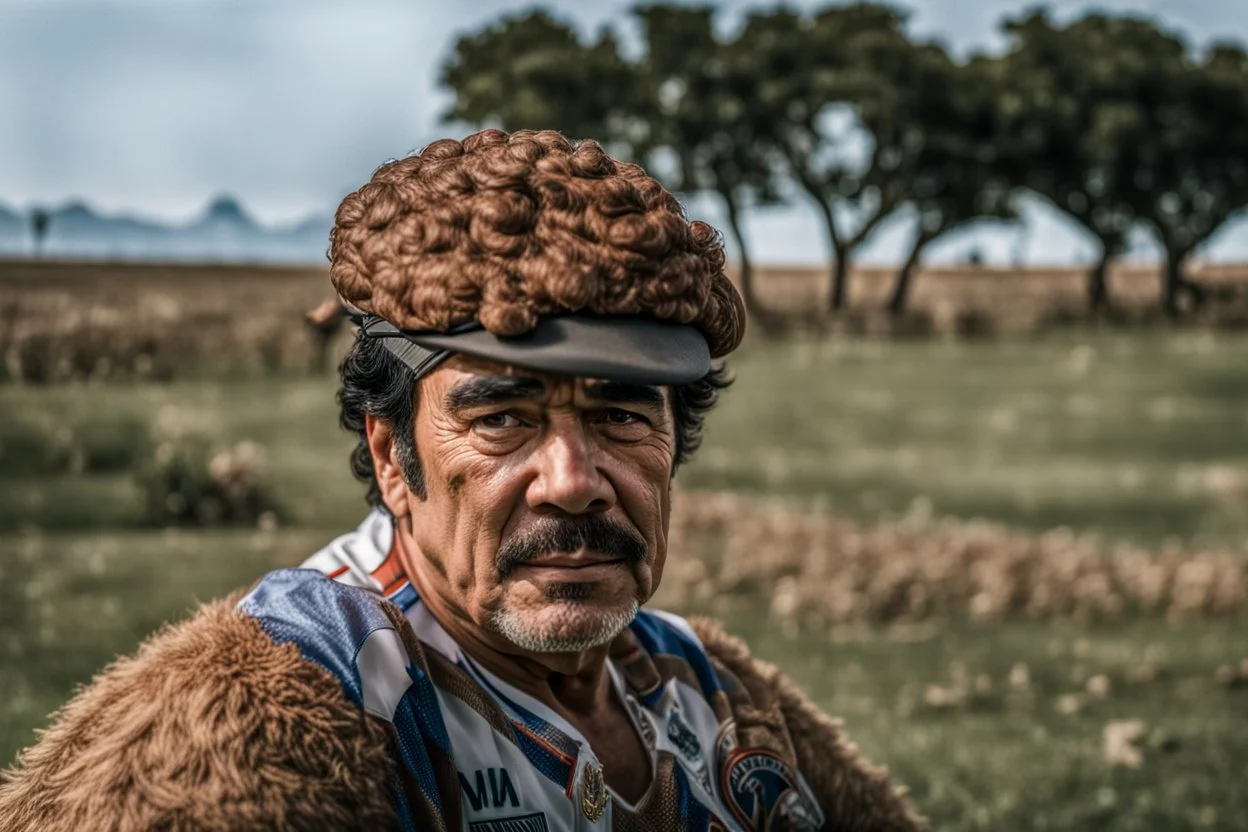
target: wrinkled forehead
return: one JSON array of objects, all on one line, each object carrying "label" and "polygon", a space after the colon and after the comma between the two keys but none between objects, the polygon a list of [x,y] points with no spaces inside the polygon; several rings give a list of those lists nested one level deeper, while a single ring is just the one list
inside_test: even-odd
[{"label": "wrinkled forehead", "polygon": [[581,376],[552,373],[510,363],[464,355],[453,355],[420,381],[420,399],[436,402],[443,410],[461,410],[519,401],[548,402],[555,398],[567,399],[573,397],[592,402],[639,405],[657,411],[665,411],[668,401],[668,386],[635,383]]}]

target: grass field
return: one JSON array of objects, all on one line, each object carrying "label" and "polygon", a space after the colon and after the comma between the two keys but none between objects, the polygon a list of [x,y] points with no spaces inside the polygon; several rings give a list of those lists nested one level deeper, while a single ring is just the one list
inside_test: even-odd
[{"label": "grass field", "polygon": [[[1154,549],[1213,547],[1248,556],[1248,336],[1192,331],[1133,333],[1057,333],[1029,340],[962,343],[843,341],[750,344],[734,364],[740,381],[711,419],[701,457],[678,477],[682,487],[779,495],[871,525],[914,514],[980,517],[1031,533],[1062,525]],[[336,429],[331,378],[244,374],[151,382],[0,387],[0,761],[9,760],[74,686],[162,622],[302,555],[357,521],[364,503],[344,464],[350,441]],[[1248,652],[1248,627],[1243,616],[1185,621],[1138,616],[1094,627],[1073,622],[934,620],[904,628],[785,631],[768,616],[766,586],[759,597],[670,599],[685,610],[716,613],[763,655],[779,662],[830,712],[845,718],[849,734],[912,789],[917,805],[943,829],[1241,829],[1248,805],[1240,774],[1248,763],[1248,687],[1214,679],[1219,666],[1236,667]],[[277,530],[144,531],[143,499],[130,473],[156,423],[176,416],[222,441],[254,440],[266,449],[268,474],[287,516]],[[1145,722],[1142,766],[1112,766],[1102,754],[1102,728],[1118,718]]]},{"label": "grass field", "polygon": [[[184,376],[189,367],[221,374],[298,374],[320,364],[327,342],[303,322],[303,314],[332,294],[325,267],[258,267],[250,265],[54,261],[0,258],[0,380],[168,380]],[[926,269],[917,274],[907,314],[895,319],[885,311],[895,275],[889,268],[854,269],[844,311],[830,319],[823,317],[828,289],[827,271],[819,268],[760,268],[756,280],[760,302],[794,326],[858,334],[896,334],[951,337],[1044,332],[1059,324],[1087,320],[1084,269],[1000,269],[959,267]],[[1188,318],[1188,325],[1248,330],[1248,266],[1200,264],[1192,274],[1215,300]],[[1122,264],[1110,269],[1109,284],[1113,307],[1103,319],[1137,327],[1162,325],[1157,268]]]},{"label": "grass field", "polygon": [[[1032,532],[1063,526],[1156,547],[1172,536],[1185,544],[1248,548],[1248,335],[1192,331],[1144,335],[1068,333],[1033,339],[995,342],[840,341],[750,344],[733,363],[738,380],[708,423],[704,448],[677,482],[687,488],[744,490],[792,496],[870,521],[920,505],[935,514],[986,518]],[[332,377],[187,378],[167,384],[0,386],[0,462],[10,474],[0,478],[0,529],[26,523],[49,527],[133,523],[138,508],[125,467],[154,422],[171,411],[220,440],[254,439],[266,448],[271,473],[292,508],[294,523],[341,527],[353,522],[360,507],[358,486],[345,474],[349,437],[337,430]],[[77,457],[86,473],[66,478]]]}]

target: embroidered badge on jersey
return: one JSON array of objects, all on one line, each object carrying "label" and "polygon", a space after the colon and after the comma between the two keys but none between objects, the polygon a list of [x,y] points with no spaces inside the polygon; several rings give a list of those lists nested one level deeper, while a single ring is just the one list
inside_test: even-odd
[{"label": "embroidered badge on jersey", "polygon": [[791,766],[779,756],[769,751],[758,749],[740,749],[730,754],[723,770],[723,790],[726,801],[739,820],[750,829],[771,832],[815,832],[823,823],[822,813],[810,798],[805,785]]},{"label": "embroidered badge on jersey", "polygon": [[582,811],[587,820],[594,824],[602,815],[607,805],[607,791],[601,764],[594,764],[586,767],[586,773],[581,783],[580,796]]}]

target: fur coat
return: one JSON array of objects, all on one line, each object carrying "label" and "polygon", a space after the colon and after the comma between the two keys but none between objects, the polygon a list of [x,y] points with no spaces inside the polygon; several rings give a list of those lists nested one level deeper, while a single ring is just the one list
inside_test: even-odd
[{"label": "fur coat", "polygon": [[[12,832],[56,832],[72,830],[253,830],[394,829],[398,822],[386,787],[394,768],[384,723],[350,703],[332,674],[303,658],[294,645],[274,643],[253,619],[236,611],[234,598],[204,606],[190,620],[163,628],[143,643],[136,654],[111,664],[59,711],[37,743],[23,752],[0,784],[0,829]],[[710,620],[691,621],[709,654],[740,681],[750,697],[735,706],[738,720],[765,724],[787,734],[799,767],[827,816],[826,829],[898,831],[927,828],[883,770],[870,765],[843,733],[839,722],[824,716],[776,667],[751,657],[745,645]]]}]

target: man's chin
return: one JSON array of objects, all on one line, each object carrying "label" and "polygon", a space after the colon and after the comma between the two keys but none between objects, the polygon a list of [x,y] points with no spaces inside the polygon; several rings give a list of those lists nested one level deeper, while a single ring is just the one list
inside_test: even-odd
[{"label": "man's chin", "polygon": [[640,609],[636,599],[624,604],[608,606],[579,599],[568,598],[549,601],[541,610],[501,610],[491,617],[490,628],[523,650],[535,653],[561,653],[580,652],[609,643],[631,623]]}]

